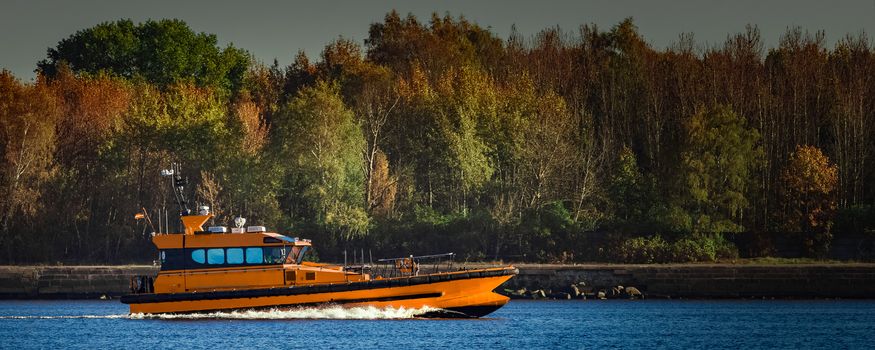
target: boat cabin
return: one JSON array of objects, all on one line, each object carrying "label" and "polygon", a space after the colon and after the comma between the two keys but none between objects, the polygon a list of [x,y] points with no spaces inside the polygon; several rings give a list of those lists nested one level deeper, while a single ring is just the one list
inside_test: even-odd
[{"label": "boat cabin", "polygon": [[202,225],[213,216],[207,215],[189,215],[181,217],[185,232],[155,234],[152,240],[157,248],[161,269],[154,283],[154,293],[170,293],[190,291],[224,290],[275,287],[302,284],[319,284],[369,280],[369,275],[344,271],[342,267],[302,261],[312,245],[310,241],[269,232],[262,226],[251,226],[247,228],[236,228],[230,233],[223,227],[214,227],[204,230]]}]

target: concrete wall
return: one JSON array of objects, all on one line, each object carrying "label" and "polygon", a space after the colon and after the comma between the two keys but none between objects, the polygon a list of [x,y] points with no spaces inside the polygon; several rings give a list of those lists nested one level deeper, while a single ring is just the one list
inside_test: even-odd
[{"label": "concrete wall", "polygon": [[582,282],[597,291],[619,285],[636,287],[650,297],[719,298],[750,298],[767,297],[790,298],[875,298],[875,264],[818,264],[796,265],[734,265],[715,264],[711,265],[574,265],[570,266],[544,265],[527,265],[520,268],[520,275],[508,282],[507,288],[548,289],[562,291],[574,283]]},{"label": "concrete wall", "polygon": [[0,266],[0,298],[97,298],[103,295],[116,296],[129,292],[130,277],[136,275],[156,275],[159,268],[150,266],[54,266]]},{"label": "concrete wall", "polygon": [[[875,298],[875,264],[748,265],[714,265],[519,265],[520,274],[500,288],[552,289],[559,292],[573,284],[582,282],[596,290],[619,285],[637,287],[650,297],[721,298],[776,297],[819,298]],[[102,295],[116,296],[128,293],[130,277],[134,275],[155,275],[158,268],[150,266],[82,266],[68,267],[46,266],[0,266],[0,298],[96,298]]]}]

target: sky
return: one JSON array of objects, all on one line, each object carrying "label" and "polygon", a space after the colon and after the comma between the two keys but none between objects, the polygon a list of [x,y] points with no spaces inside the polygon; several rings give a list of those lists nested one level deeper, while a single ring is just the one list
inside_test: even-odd
[{"label": "sky", "polygon": [[195,31],[216,34],[221,46],[232,43],[251,52],[257,60],[270,64],[276,58],[281,65],[289,64],[297,51],[302,50],[315,59],[326,44],[341,36],[363,43],[371,23],[382,21],[386,13],[394,9],[403,15],[412,13],[425,23],[433,13],[459,15],[490,29],[501,38],[506,38],[515,24],[519,33],[528,37],[545,28],[558,26],[566,31],[575,31],[582,24],[592,23],[605,30],[631,16],[645,39],[659,50],[671,45],[681,33],[691,33],[702,46],[718,46],[731,34],[742,32],[747,24],[758,25],[767,48],[776,46],[780,37],[788,27],[798,27],[811,32],[824,30],[830,47],[847,34],[869,33],[871,41],[875,36],[875,0],[820,1],[806,0],[744,0],[726,1],[698,0],[661,1],[647,0],[581,1],[509,1],[446,0],[442,1],[344,0],[285,1],[169,0],[128,1],[124,0],[0,0],[0,69],[8,69],[22,80],[33,80],[37,61],[45,58],[47,49],[77,31],[104,22],[127,18],[138,22],[150,19],[175,18],[183,20]]}]

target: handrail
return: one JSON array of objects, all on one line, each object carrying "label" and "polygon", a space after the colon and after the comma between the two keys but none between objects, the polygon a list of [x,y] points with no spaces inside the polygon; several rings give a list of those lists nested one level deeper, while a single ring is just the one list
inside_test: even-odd
[{"label": "handrail", "polygon": [[445,257],[449,257],[451,258],[455,256],[455,253],[445,253],[443,254],[438,254],[418,256],[414,256],[394,258],[386,258],[376,260],[379,262],[391,262],[399,260],[410,259],[418,260],[419,259],[432,259]]}]

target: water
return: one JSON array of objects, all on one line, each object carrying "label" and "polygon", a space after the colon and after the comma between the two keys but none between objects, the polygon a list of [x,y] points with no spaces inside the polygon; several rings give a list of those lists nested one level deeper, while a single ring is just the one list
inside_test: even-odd
[{"label": "water", "polygon": [[875,301],[820,300],[816,301],[689,301],[667,300],[615,301],[513,301],[485,319],[417,319],[412,316],[421,310],[383,310],[372,308],[343,309],[338,307],[284,311],[189,315],[184,317],[153,317],[146,315],[127,316],[127,306],[115,301],[0,301],[0,349],[55,348],[124,348],[135,349],[176,348],[184,349],[249,348],[263,349],[294,348],[465,348],[533,349],[538,348],[584,349],[623,348],[643,349],[656,348],[715,348],[730,349],[779,348],[783,349],[872,348],[875,344]]}]

